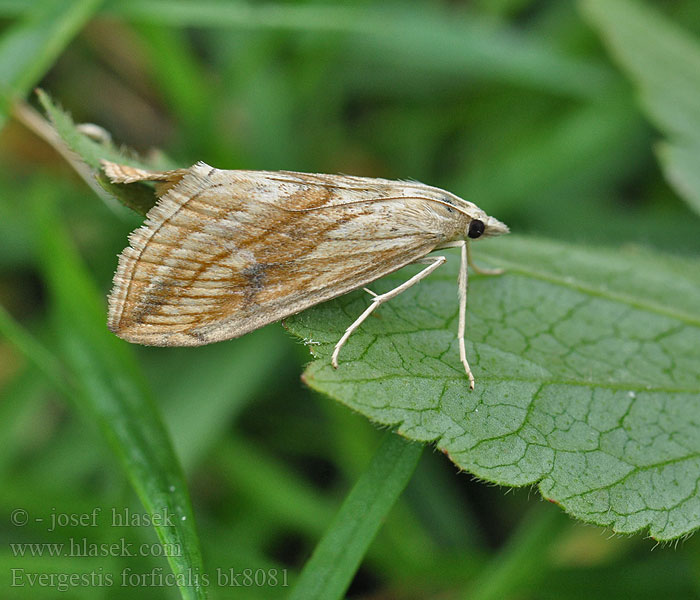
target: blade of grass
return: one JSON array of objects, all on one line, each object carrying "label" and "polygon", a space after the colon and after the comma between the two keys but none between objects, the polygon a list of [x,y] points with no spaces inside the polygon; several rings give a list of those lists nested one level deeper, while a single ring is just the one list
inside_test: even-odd
[{"label": "blade of grass", "polygon": [[[435,521],[432,514],[438,512],[444,521],[455,514],[444,506],[449,497],[439,494],[445,490],[439,485],[426,494],[424,489],[435,484],[433,478],[428,484],[420,474],[430,470],[424,467],[432,457],[425,456],[421,460],[402,496],[384,522],[381,537],[375,541],[365,557],[370,568],[378,569],[386,579],[395,578],[399,580],[408,573],[427,572],[432,564],[442,560],[442,553],[446,548],[441,537],[434,535]],[[328,402],[318,402],[329,419],[328,429],[335,448],[333,454],[336,463],[343,466],[345,479],[352,481],[358,478],[369,462],[382,432],[357,414],[346,410],[338,403]],[[452,524],[452,534],[458,536],[463,532],[460,515]],[[465,510],[462,502],[459,510]],[[431,509],[423,510],[429,504]]]},{"label": "blade of grass", "polygon": [[[216,469],[221,488],[244,498],[259,511],[268,526],[299,531],[312,538],[320,537],[335,515],[336,509],[332,500],[309,485],[307,481],[258,445],[244,438],[234,437],[222,442],[211,455],[211,465]],[[399,578],[403,565],[409,564],[408,570],[412,573],[428,570],[424,549],[428,548],[434,557],[439,552],[425,535],[418,531],[414,516],[399,502],[386,520],[381,538],[376,540],[365,556],[367,563],[387,577]],[[376,444],[376,439],[366,440],[370,451]],[[423,549],[422,555],[417,548]]]},{"label": "blade of grass", "polygon": [[471,600],[495,600],[516,596],[522,589],[525,583],[530,583],[547,575],[547,555],[552,547],[552,543],[570,522],[566,516],[551,506],[537,506],[523,521],[519,528],[512,536],[507,545],[490,564],[486,565],[477,579],[463,596]]},{"label": "blade of grass", "polygon": [[154,404],[142,374],[128,346],[110,334],[105,327],[103,302],[64,231],[53,206],[48,199],[35,202],[33,215],[37,232],[39,256],[51,294],[65,361],[72,371],[78,388],[74,400],[90,417],[97,421],[147,511],[152,515],[170,515],[171,519],[161,519],[155,530],[161,542],[180,551],[167,553],[171,568],[179,584],[182,598],[206,598],[205,590],[200,584],[199,575],[202,571],[202,561],[190,502],[181,468],[176,458],[161,418]]},{"label": "blade of grass", "polygon": [[304,568],[296,585],[289,596],[290,600],[311,600],[315,599],[330,600],[343,597],[372,540],[375,536],[387,514],[402,492],[416,467],[422,451],[422,446],[408,441],[388,431],[368,467],[352,489]]}]

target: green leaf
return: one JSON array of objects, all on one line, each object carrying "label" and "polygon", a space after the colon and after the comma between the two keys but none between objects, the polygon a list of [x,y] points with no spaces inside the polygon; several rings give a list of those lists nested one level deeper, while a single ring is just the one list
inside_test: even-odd
[{"label": "green leaf", "polygon": [[[124,164],[145,168],[158,168],[162,165],[153,165],[139,159],[132,153],[118,148],[108,139],[98,141],[86,135],[78,129],[70,116],[54,104],[49,96],[42,90],[37,90],[39,100],[46,111],[57,133],[69,149],[73,151],[87,166],[101,188],[119,200],[124,206],[144,216],[157,200],[153,188],[143,184],[120,185],[111,183],[101,171],[100,161],[104,159]],[[98,195],[103,196],[97,187]]]},{"label": "green leaf", "polygon": [[661,14],[647,7],[643,3],[630,0],[580,0],[583,11],[600,34],[616,60],[627,73],[639,90],[642,106],[647,115],[667,137],[667,143],[661,145],[658,154],[667,179],[675,189],[700,214],[700,107],[700,41],[669,21]]},{"label": "green leaf", "polygon": [[53,206],[46,201],[37,204],[34,217],[38,234],[40,258],[52,297],[56,316],[56,324],[65,362],[69,368],[76,387],[74,400],[79,407],[98,423],[147,511],[152,515],[169,515],[155,529],[162,543],[177,549],[168,558],[183,598],[204,598],[206,593],[196,580],[202,573],[202,562],[185,480],[162,421],[130,348],[107,330],[102,296],[95,288],[64,232]]},{"label": "green leaf", "polygon": [[[45,74],[70,41],[82,28],[101,4],[101,0],[42,0],[31,3],[31,8],[21,19],[5,31],[0,41],[0,91],[3,96],[3,103],[16,96],[24,96]],[[7,108],[3,106],[3,113]]]},{"label": "green leaf", "polygon": [[106,139],[98,141],[84,134],[78,129],[70,116],[59,107],[55,105],[45,90],[37,89],[37,95],[42,105],[59,135],[68,147],[81,157],[85,163],[95,171],[100,170],[100,160],[105,159],[113,161],[124,160],[124,158],[130,158],[134,166],[143,166],[133,157],[125,156],[125,153],[116,148],[110,140]]},{"label": "green leaf", "polygon": [[342,598],[371,542],[389,511],[407,484],[416,467],[422,451],[422,446],[410,443],[389,431],[368,467],[345,499],[339,511],[306,564],[295,587],[289,596],[290,600],[330,600]]},{"label": "green leaf", "polygon": [[[306,369],[305,382],[377,422],[395,427],[410,440],[433,441],[460,467],[488,481],[515,486],[537,484],[543,496],[584,521],[610,527],[616,532],[632,533],[648,528],[652,537],[665,540],[684,535],[700,525],[700,501],[696,492],[700,476],[700,263],[634,251],[591,250],[570,245],[513,237],[476,246],[476,257],[508,270],[502,277],[471,277],[467,323],[467,351],[476,379],[476,390],[470,394],[457,350],[457,260],[453,260],[420,283],[389,302],[355,332],[340,354],[340,367],[335,371],[328,362],[334,343],[369,302],[366,294],[357,292],[305,312],[287,322],[291,331],[317,345],[309,346],[319,358]],[[411,268],[385,278],[371,286],[377,293],[389,290],[407,278]]]}]

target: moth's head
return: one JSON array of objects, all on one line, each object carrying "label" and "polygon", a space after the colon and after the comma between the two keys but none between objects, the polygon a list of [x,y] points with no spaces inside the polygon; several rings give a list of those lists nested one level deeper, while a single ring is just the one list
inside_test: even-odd
[{"label": "moth's head", "polygon": [[504,234],[509,233],[508,226],[496,219],[480,211],[480,214],[475,214],[469,222],[467,226],[466,237],[473,240],[489,237],[493,237]]}]

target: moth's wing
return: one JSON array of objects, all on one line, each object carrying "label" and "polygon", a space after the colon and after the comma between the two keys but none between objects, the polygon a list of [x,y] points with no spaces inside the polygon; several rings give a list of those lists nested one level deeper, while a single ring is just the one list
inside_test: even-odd
[{"label": "moth's wing", "polygon": [[[130,245],[121,254],[109,302],[109,328],[127,341],[160,346],[193,346],[233,338],[364,285],[427,254],[446,238],[451,209],[414,200],[392,199],[392,186],[397,183],[357,178],[286,173],[216,170],[200,162],[185,172],[177,171],[178,180],[148,213],[145,224],[130,235]],[[168,180],[167,174],[158,173],[160,180]]]}]

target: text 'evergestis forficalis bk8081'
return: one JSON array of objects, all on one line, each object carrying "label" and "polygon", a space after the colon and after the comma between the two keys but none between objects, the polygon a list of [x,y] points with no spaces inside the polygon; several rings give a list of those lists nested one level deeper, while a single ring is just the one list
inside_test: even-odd
[{"label": "text 'evergestis forficalis bk8081'", "polygon": [[154,182],[158,203],[149,211],[144,225],[130,234],[128,247],[122,251],[109,300],[108,328],[129,342],[158,346],[197,346],[236,337],[361,287],[414,262],[428,266],[388,293],[373,296],[369,307],[349,326],[336,345],[331,360],[337,368],[339,352],[349,337],[377,307],[419,282],[447,260],[444,256],[426,256],[433,251],[457,246],[462,251],[458,286],[459,308],[458,341],[461,360],[473,390],[474,379],[466,357],[464,337],[465,330],[468,263],[473,269],[469,254],[469,240],[505,234],[509,228],[473,204],[443,190],[419,183],[349,176],[260,171],[219,170],[200,162],[190,168],[165,171],[150,171],[103,161],[104,171],[113,183]]}]

